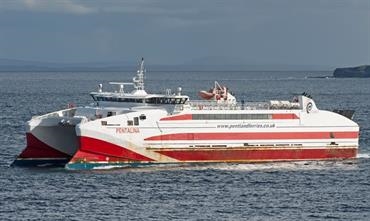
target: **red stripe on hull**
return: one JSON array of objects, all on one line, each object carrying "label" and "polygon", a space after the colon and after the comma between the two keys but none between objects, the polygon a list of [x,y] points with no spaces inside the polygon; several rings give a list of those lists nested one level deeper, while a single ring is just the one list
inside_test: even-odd
[{"label": "red stripe on hull", "polygon": [[157,140],[167,141],[178,140],[265,140],[288,139],[353,139],[358,138],[358,132],[354,132],[350,131],[351,132],[265,132],[257,133],[259,132],[247,133],[186,133],[168,134],[150,137],[145,139],[154,141]]},{"label": "red stripe on hull", "polygon": [[134,161],[131,159],[129,159],[121,157],[116,157],[99,154],[87,152],[86,151],[78,150],[71,160],[70,159],[69,163],[84,162],[127,162]]},{"label": "red stripe on hull", "polygon": [[236,162],[250,162],[273,161],[302,160],[311,160],[334,159],[344,159],[355,158],[357,154],[357,147],[351,148],[329,148],[307,149],[298,148],[296,149],[275,149],[262,148],[254,149],[239,149],[229,150],[225,149],[219,150],[214,149],[210,150],[170,150],[156,151],[156,152],[181,161],[203,162],[212,161],[225,162],[229,161]]},{"label": "red stripe on hull", "polygon": [[27,145],[27,146],[18,157],[19,158],[39,158],[37,159],[44,158],[70,158],[71,156],[65,153],[59,151],[48,145],[40,140],[32,134],[30,133],[26,133]]},{"label": "red stripe on hull", "polygon": [[89,158],[87,159],[93,158],[99,160],[104,159],[102,160],[106,161],[105,157],[111,158],[115,160],[119,159],[121,160],[123,159],[133,161],[151,161],[153,160],[137,153],[120,146],[101,140],[93,138],[87,137],[80,137],[80,148],[78,152],[74,156],[72,160],[76,160],[80,159]]},{"label": "red stripe on hull", "polygon": [[182,115],[173,116],[162,118],[161,117],[160,121],[165,121],[180,120],[192,120],[193,118],[192,119],[192,114],[184,114]]},{"label": "red stripe on hull", "polygon": [[281,119],[281,120],[284,119],[299,119],[299,117],[295,114],[291,113],[293,114],[288,113],[288,114],[283,113],[285,114],[272,114],[272,119],[276,120]]}]

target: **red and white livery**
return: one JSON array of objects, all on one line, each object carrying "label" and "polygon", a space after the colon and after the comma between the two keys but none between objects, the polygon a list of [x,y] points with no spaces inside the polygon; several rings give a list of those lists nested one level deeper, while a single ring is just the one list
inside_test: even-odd
[{"label": "red and white livery", "polygon": [[[137,74],[132,83],[111,82],[119,87],[117,92],[103,92],[102,85],[99,85],[98,91],[90,93],[96,104],[92,106],[75,107],[34,118],[28,122],[27,147],[15,162],[30,162],[38,160],[64,160],[67,169],[81,169],[104,168],[153,164],[184,163],[201,163],[230,162],[245,163],[281,161],[350,159],[356,157],[358,149],[359,126],[351,119],[353,112],[349,111],[332,112],[318,109],[312,98],[306,94],[298,96],[294,101],[274,101],[254,103],[238,102],[226,87],[215,82],[215,87],[208,91],[202,91],[198,94],[205,100],[189,100],[188,96],[182,94],[181,87],[174,93],[167,89],[165,94],[149,94],[144,89],[144,61],[142,60]],[[132,85],[134,89],[130,92],[125,91],[127,85]]]}]

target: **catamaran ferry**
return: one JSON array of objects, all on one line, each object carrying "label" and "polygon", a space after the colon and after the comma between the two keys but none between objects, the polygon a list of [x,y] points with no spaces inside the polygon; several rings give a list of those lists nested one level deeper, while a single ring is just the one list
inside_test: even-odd
[{"label": "catamaran ferry", "polygon": [[[228,88],[216,82],[211,90],[198,92],[202,100],[190,100],[188,96],[182,94],[181,87],[174,93],[169,90],[162,94],[149,94],[144,89],[144,62],[142,58],[137,74],[130,83],[122,82],[110,82],[118,87],[117,92],[106,92],[100,83],[97,91],[90,93],[94,101],[94,105],[83,107],[72,107],[40,116],[36,116],[27,122],[27,146],[14,162],[14,165],[61,165],[69,169],[86,169],[174,163],[248,163],[282,161],[350,159],[356,157],[358,151],[359,127],[352,119],[353,111],[327,111],[318,109],[313,99],[306,94],[298,95],[291,101],[280,101],[274,100],[256,103],[240,102],[231,94]],[[133,87],[131,92],[126,87]]]}]

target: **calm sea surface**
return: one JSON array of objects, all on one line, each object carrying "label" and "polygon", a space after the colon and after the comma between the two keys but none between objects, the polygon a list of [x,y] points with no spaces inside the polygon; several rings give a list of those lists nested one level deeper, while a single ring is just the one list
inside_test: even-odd
[{"label": "calm sea surface", "polygon": [[150,72],[146,76],[146,90],[153,92],[163,92],[167,88],[175,89],[181,85],[184,93],[195,99],[198,91],[211,88],[215,79],[228,86],[240,100],[250,101],[277,100],[290,100],[295,94],[307,92],[313,96],[319,108],[331,110],[335,108],[352,109],[356,110],[354,119],[361,126],[360,153],[357,160],[330,162],[304,162],[288,163],[191,165],[113,170],[107,171],[70,172],[60,168],[13,168],[9,166],[18,153],[25,147],[25,122],[33,116],[61,109],[72,102],[78,105],[86,105],[92,101],[88,93],[96,90],[98,84],[103,83],[103,89],[109,89],[108,81],[131,81],[133,74],[128,72],[94,72],[12,73],[0,72],[0,220],[208,220],[370,220],[370,119],[369,115],[370,99],[370,79],[341,79],[307,78],[305,76],[319,76],[332,75],[328,72]]}]

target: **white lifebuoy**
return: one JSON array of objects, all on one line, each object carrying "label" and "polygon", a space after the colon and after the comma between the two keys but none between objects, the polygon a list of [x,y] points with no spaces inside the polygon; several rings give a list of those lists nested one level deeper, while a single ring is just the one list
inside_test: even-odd
[{"label": "white lifebuoy", "polygon": [[313,105],[310,101],[308,104],[307,102],[306,109],[307,113],[310,113],[312,111]]}]

